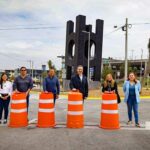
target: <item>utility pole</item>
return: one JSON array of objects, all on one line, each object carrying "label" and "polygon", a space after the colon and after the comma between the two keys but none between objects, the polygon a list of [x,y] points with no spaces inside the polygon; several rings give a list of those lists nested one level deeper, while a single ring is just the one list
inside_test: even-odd
[{"label": "utility pole", "polygon": [[131,50],[132,54],[131,59],[132,57],[132,61],[134,57],[134,50]]},{"label": "utility pole", "polygon": [[[132,27],[132,24],[128,24],[128,18],[126,18],[125,25],[120,27],[120,28],[117,29],[123,28],[122,29],[122,31],[125,31],[125,68],[124,72],[125,72],[124,80],[126,80],[128,75],[128,29]],[[114,28],[118,28],[116,27],[118,26],[114,26]]]}]

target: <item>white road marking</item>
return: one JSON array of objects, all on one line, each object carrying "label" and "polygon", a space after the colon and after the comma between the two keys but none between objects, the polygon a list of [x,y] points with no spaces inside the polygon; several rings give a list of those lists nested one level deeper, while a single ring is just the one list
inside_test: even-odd
[{"label": "white road marking", "polygon": [[[150,130],[150,128],[146,128],[146,124],[141,124],[141,127],[140,128],[133,126],[135,125],[130,125],[130,126],[125,124],[121,124],[120,127],[121,128],[116,130],[124,130],[139,131],[145,131]],[[91,123],[93,122],[85,122],[84,125],[84,129],[101,129],[99,126],[99,124]],[[66,126],[66,122],[61,122],[57,123],[56,121],[56,125],[55,128],[67,128]],[[35,118],[29,121],[29,126],[28,126],[29,128],[32,124],[32,127],[36,128],[37,120],[37,118]],[[5,124],[0,124],[0,127],[7,127],[7,125]],[[107,130],[106,128],[105,130]]]},{"label": "white road marking", "polygon": [[146,129],[149,129],[150,131],[150,121],[146,121],[145,124]]},{"label": "white road marking", "polygon": [[36,124],[37,122],[37,118],[35,118],[31,120],[27,123],[32,124]]}]

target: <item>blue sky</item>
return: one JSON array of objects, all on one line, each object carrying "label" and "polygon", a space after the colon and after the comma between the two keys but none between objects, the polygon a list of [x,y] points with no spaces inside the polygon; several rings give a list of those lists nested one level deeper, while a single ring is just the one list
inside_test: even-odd
[{"label": "blue sky", "polygon": [[[109,57],[109,56],[120,59],[124,59],[124,33],[120,30],[111,34],[108,34],[115,29],[112,27],[115,25],[121,26],[125,24],[125,18],[128,17],[129,19],[129,23],[150,23],[150,10],[149,8],[150,4],[150,0],[141,0],[143,1],[135,0],[81,0],[83,1],[78,0],[74,1],[70,0],[6,0],[0,0],[0,60],[4,63],[0,63],[0,69],[13,69],[19,67],[23,65],[29,67],[29,60],[34,60],[34,68],[41,68],[41,64],[46,64],[49,59],[52,59],[57,68],[61,68],[61,61],[56,57],[59,55],[64,55],[65,51],[65,42],[66,24],[67,20],[71,20],[75,21],[75,17],[80,14],[86,15],[87,19],[87,24],[92,24],[94,27],[96,19],[104,19],[104,32],[103,53],[103,57]],[[133,25],[131,29],[129,29],[129,57],[130,59],[133,51],[134,58],[140,58],[141,52],[141,47],[144,51],[144,58],[146,58],[148,49],[147,48],[148,39],[150,38],[150,24],[143,24],[139,25]],[[53,27],[46,29],[26,29],[27,28],[38,28],[40,27]],[[19,29],[21,28],[26,28],[24,29]]]}]

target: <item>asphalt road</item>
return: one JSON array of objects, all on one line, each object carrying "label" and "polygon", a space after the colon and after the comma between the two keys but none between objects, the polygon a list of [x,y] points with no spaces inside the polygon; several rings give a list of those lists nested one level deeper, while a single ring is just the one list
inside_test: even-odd
[{"label": "asphalt road", "polygon": [[[128,119],[127,116],[127,112],[126,105],[122,102],[119,106],[120,117],[120,121],[121,129],[119,130],[104,130],[98,127],[100,120],[100,104],[101,104],[100,100],[89,100],[85,101],[84,109],[85,117],[85,128],[81,129],[67,129],[65,126],[66,122],[67,104],[67,100],[63,99],[58,99],[56,105],[56,124],[57,124],[56,128],[37,128],[36,124],[32,124],[25,128],[18,128],[20,129],[13,128],[9,128],[5,126],[0,126],[0,150],[31,150],[29,149],[36,150],[112,150],[110,149],[117,150],[150,150],[150,130],[145,128],[145,122],[150,120],[150,100],[142,100],[139,106],[139,112],[140,122],[143,127],[141,128],[136,128],[133,126],[127,126],[126,123]],[[37,117],[38,105],[38,95],[31,95],[29,116],[30,120],[34,122]]]}]

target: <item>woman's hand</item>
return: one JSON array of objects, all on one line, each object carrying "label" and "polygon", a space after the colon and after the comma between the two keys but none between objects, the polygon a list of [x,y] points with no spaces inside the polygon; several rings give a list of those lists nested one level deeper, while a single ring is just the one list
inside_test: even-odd
[{"label": "woman's hand", "polygon": [[108,94],[112,94],[116,92],[114,91],[105,91],[104,93]]},{"label": "woman's hand", "polygon": [[111,94],[115,93],[114,89],[113,91],[110,91]]},{"label": "woman's hand", "polygon": [[4,100],[7,100],[8,96],[5,96],[1,98]]}]

